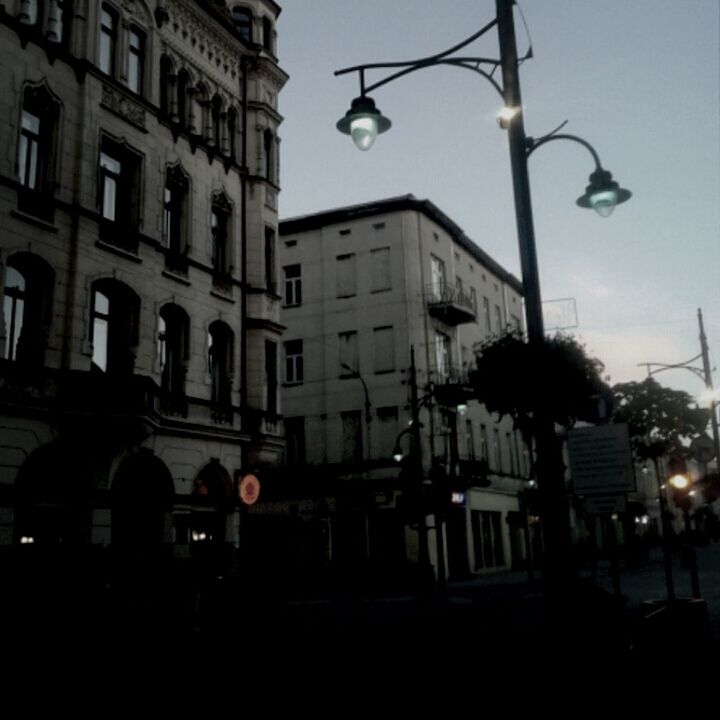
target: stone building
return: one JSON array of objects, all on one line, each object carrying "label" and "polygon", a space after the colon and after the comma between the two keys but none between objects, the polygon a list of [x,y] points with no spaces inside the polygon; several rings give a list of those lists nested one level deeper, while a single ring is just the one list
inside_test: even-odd
[{"label": "stone building", "polygon": [[[500,422],[475,400],[468,400],[468,372],[473,366],[473,347],[511,327],[522,329],[522,284],[490,257],[433,203],[409,195],[282,220],[280,249],[283,338],[282,375],[288,470],[307,477],[331,477],[323,492],[346,496],[330,506],[331,555],[344,552],[379,563],[406,556],[417,560],[423,540],[408,521],[408,482],[417,472],[401,473],[393,455],[412,456],[412,434],[408,429],[415,407],[421,424],[420,441],[427,495],[431,482],[452,492],[452,503],[439,514],[447,518],[446,533],[441,539],[434,535],[438,520],[427,519],[430,553],[436,566],[446,552],[448,571],[454,577],[522,563],[527,556],[527,526],[518,503],[518,493],[526,487],[530,463],[524,444],[508,418]],[[437,503],[424,506],[429,517]]]},{"label": "stone building", "polygon": [[279,187],[278,95],[287,79],[277,60],[275,26],[281,8],[272,0],[233,2],[190,0],[0,0],[0,288],[4,296],[0,349],[0,550],[7,556],[66,558],[90,553],[125,558],[224,556],[238,538],[238,485],[247,472],[277,460],[282,450],[276,371],[280,331],[276,273],[277,202]]}]

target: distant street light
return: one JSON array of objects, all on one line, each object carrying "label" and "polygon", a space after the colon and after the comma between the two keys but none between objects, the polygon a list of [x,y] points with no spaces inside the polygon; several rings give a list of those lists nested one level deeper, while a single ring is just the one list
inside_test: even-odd
[{"label": "distant street light", "polygon": [[[684,362],[672,364],[653,362],[639,363],[639,366],[645,366],[649,377],[664,371],[675,369],[682,369],[690,371],[705,383],[705,388],[701,394],[701,400],[708,402],[708,412],[713,438],[712,438],[714,449],[712,453],[720,471],[720,431],[718,426],[717,409],[720,405],[713,385],[707,340],[704,329],[702,310],[698,309],[697,313],[699,326],[700,354]],[[703,367],[697,367],[692,364],[700,360]]]},{"label": "distant street light", "polygon": [[[532,152],[547,142],[563,139],[581,144],[592,153],[596,166],[585,192],[576,203],[581,207],[591,207],[603,216],[608,216],[617,205],[628,200],[632,194],[618,185],[601,165],[597,154],[590,144],[574,135],[558,134],[559,129],[538,139],[527,138],[524,127],[513,14],[513,0],[496,0],[497,17],[460,43],[443,52],[414,61],[357,65],[336,71],[335,75],[358,73],[361,94],[353,100],[350,110],[337,123],[338,131],[351,135],[359,149],[368,150],[377,136],[391,128],[391,122],[377,108],[368,93],[412,72],[439,65],[464,68],[484,77],[503,99],[504,108],[499,113],[498,121],[508,132],[515,202],[515,207],[529,343],[538,346],[544,344],[544,329],[527,160]],[[544,577],[547,590],[552,588],[557,594],[573,574],[571,562],[569,513],[560,448],[557,442],[554,421],[546,408],[538,405],[532,414],[545,551]],[[457,56],[457,52],[496,26],[498,32],[500,59]],[[371,70],[391,71],[389,75],[370,85],[365,85],[365,73]],[[499,67],[502,72],[502,87],[492,76]]]}]

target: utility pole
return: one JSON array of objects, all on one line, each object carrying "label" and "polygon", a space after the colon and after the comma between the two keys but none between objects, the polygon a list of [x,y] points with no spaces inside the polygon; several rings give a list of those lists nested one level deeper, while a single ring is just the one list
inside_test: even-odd
[{"label": "utility pole", "polygon": [[412,437],[412,482],[418,483],[419,512],[418,525],[419,564],[422,572],[431,571],[428,536],[428,530],[423,498],[423,468],[417,385],[414,346],[411,345],[410,352],[411,356],[410,365],[410,377]]},{"label": "utility pole", "polygon": [[710,404],[709,411],[715,450],[715,457],[718,470],[720,472],[720,435],[716,410],[718,406],[714,393],[707,341],[704,329],[702,310],[698,308],[698,318],[700,334],[701,355],[703,366],[703,371],[706,388],[710,396]]}]

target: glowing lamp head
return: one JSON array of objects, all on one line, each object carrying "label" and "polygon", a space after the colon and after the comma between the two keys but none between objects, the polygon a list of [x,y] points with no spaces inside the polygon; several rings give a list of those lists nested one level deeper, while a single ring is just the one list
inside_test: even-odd
[{"label": "glowing lamp head", "polygon": [[387,131],[391,126],[391,121],[387,118],[376,108],[373,100],[366,96],[360,96],[352,101],[350,110],[337,122],[336,126],[339,131],[351,136],[356,146],[362,150],[368,150],[373,144],[377,135]]},{"label": "glowing lamp head", "polygon": [[516,117],[519,112],[519,107],[513,107],[503,106],[496,115],[497,122],[502,129],[506,129],[510,127],[512,120]]},{"label": "glowing lamp head", "polygon": [[687,490],[690,485],[690,481],[687,475],[682,474],[678,473],[670,477],[668,481],[672,488],[676,490]]},{"label": "glowing lamp head", "polygon": [[633,195],[629,190],[622,188],[612,178],[611,173],[598,167],[589,177],[589,183],[584,194],[576,201],[578,206],[585,208],[593,208],[601,217],[607,217],[611,215],[617,205],[626,201]]}]

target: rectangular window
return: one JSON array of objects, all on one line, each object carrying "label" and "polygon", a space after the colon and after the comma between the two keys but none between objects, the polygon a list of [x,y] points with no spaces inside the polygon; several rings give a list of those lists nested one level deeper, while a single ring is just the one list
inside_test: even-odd
[{"label": "rectangular window", "polygon": [[488,334],[492,332],[490,310],[490,305],[488,297],[483,296],[483,313],[484,319],[485,329]]},{"label": "rectangular window", "polygon": [[478,315],[478,310],[477,295],[475,287],[470,287],[470,291],[469,289],[471,303],[474,315],[475,315],[475,320],[477,323]]},{"label": "rectangular window", "polygon": [[100,156],[102,201],[102,215],[105,220],[115,221],[119,211],[119,196],[122,166],[120,161],[102,151]]},{"label": "rectangular window", "polygon": [[356,293],[356,258],[355,254],[337,255],[336,295],[338,298],[353,297]]},{"label": "rectangular window", "polygon": [[431,254],[431,279],[433,296],[435,300],[440,300],[444,297],[445,287],[445,266],[444,262]]},{"label": "rectangular window", "polygon": [[342,460],[347,463],[358,463],[362,461],[363,448],[362,443],[361,413],[359,410],[341,413],[343,436],[343,443],[342,447],[343,451]]},{"label": "rectangular window", "polygon": [[228,234],[229,214],[224,207],[218,204],[214,204],[211,210],[212,263],[215,276],[216,279],[226,278],[230,274],[230,270],[228,256]]},{"label": "rectangular window", "polygon": [[107,5],[103,5],[101,11],[100,43],[99,54],[99,66],[101,71],[110,76],[114,76],[115,72],[115,62],[118,18],[116,12]]},{"label": "rectangular window", "polygon": [[495,305],[494,310],[495,308],[495,330],[498,335],[502,333],[503,328],[502,317],[501,309],[499,305]]},{"label": "rectangular window", "polygon": [[40,139],[40,118],[26,110],[22,110],[21,129],[18,156],[18,170],[20,183],[27,188],[33,190],[39,189],[40,174],[38,170]]},{"label": "rectangular window", "polygon": [[92,345],[93,349],[92,364],[104,372],[107,370],[108,338],[109,312],[109,300],[107,296],[96,290],[93,296],[93,312]]},{"label": "rectangular window", "polygon": [[283,267],[284,281],[284,292],[285,294],[284,301],[286,307],[302,305],[302,292],[301,267],[300,263]]},{"label": "rectangular window", "polygon": [[284,343],[285,363],[285,383],[302,383],[304,378],[303,365],[303,340],[292,340]]},{"label": "rectangular window", "polygon": [[277,344],[269,340],[265,340],[265,364],[266,396],[266,411],[271,415],[277,414]]},{"label": "rectangular window", "polygon": [[381,373],[394,371],[395,367],[394,338],[393,326],[374,328],[374,369],[375,373]]},{"label": "rectangular window", "polygon": [[341,377],[350,375],[358,372],[359,368],[358,345],[358,335],[356,331],[339,333],[339,361],[340,367],[339,372]]},{"label": "rectangular window", "polygon": [[129,31],[128,62],[128,74],[127,83],[130,90],[138,94],[142,94],[143,88],[144,63],[145,49],[145,35],[138,29],[132,26]]},{"label": "rectangular window", "polygon": [[436,381],[441,382],[447,380],[449,376],[451,363],[450,354],[450,338],[446,335],[436,331],[436,372],[437,374]]},{"label": "rectangular window", "polygon": [[[100,149],[99,170],[100,175],[99,202],[101,215],[104,220],[125,228],[138,226],[140,213],[139,207],[141,186],[140,179],[141,158],[126,147],[107,138],[103,138]],[[138,238],[106,228],[108,231],[104,239],[119,245],[129,250],[136,250]]]},{"label": "rectangular window", "polygon": [[521,329],[521,321],[519,317],[515,315],[511,315],[511,322],[513,327],[516,331],[520,331]]},{"label": "rectangular window", "polygon": [[276,272],[275,247],[276,237],[274,229],[267,227],[265,229],[265,244],[264,248],[265,270],[265,282],[267,291],[271,293],[276,293],[277,289]]},{"label": "rectangular window", "polygon": [[285,451],[286,465],[291,466],[305,465],[306,459],[305,417],[294,417],[292,418],[285,418],[284,422],[285,430]]},{"label": "rectangular window", "polygon": [[392,289],[391,288],[390,247],[371,249],[371,292],[380,292]]}]

